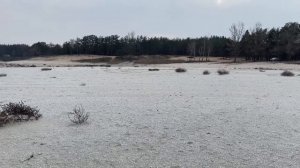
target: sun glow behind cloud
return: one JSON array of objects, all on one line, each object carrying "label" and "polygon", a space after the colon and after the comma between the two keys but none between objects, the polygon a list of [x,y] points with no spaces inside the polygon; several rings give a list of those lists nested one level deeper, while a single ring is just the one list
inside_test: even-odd
[{"label": "sun glow behind cloud", "polygon": [[223,0],[217,0],[216,4],[217,2],[217,5],[221,6],[223,4]]},{"label": "sun glow behind cloud", "polygon": [[250,2],[252,0],[215,0],[216,5],[220,7],[228,7],[241,4]]}]

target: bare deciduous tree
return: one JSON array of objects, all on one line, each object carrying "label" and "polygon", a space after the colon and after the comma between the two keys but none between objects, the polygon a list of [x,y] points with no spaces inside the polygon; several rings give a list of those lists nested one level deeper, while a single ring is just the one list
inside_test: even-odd
[{"label": "bare deciduous tree", "polygon": [[244,34],[244,23],[240,22],[236,24],[234,24],[232,25],[229,30],[231,34],[231,39],[233,43],[232,47],[233,47],[234,62],[236,62],[238,53],[239,53],[239,43],[241,40]]},{"label": "bare deciduous tree", "polygon": [[189,42],[188,49],[188,50],[191,56],[195,56],[196,54],[196,42],[194,41],[190,43]]},{"label": "bare deciduous tree", "polygon": [[[188,51],[191,56],[191,57],[188,58],[194,60],[195,60],[196,52],[196,43],[197,42],[193,41],[189,43],[188,46]],[[191,61],[190,59],[189,61]]]}]

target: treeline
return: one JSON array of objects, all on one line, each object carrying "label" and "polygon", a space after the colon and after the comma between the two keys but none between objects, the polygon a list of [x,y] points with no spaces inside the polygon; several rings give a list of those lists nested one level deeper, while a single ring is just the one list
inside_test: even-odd
[{"label": "treeline", "polygon": [[[107,37],[91,35],[80,38],[69,40],[62,45],[56,44],[48,44],[44,42],[39,42],[32,45],[0,45],[0,60],[8,60],[21,59],[39,56],[60,55],[75,55],[86,54],[116,56],[137,55],[180,55],[203,56],[244,57],[248,60],[257,61],[265,61],[275,57],[281,60],[300,60],[300,25],[297,23],[287,23],[284,27],[280,28],[266,29],[262,28],[260,24],[257,24],[252,30],[243,31],[243,26],[237,27],[233,27],[229,30],[233,33],[231,38],[216,36],[196,38],[189,38],[183,39],[179,38],[171,39],[163,37],[156,37],[136,36],[133,32],[123,37],[117,35],[105,36]],[[238,34],[241,38],[236,38]]]},{"label": "treeline", "polygon": [[107,37],[91,35],[81,38],[73,39],[64,43],[63,45],[55,44],[47,44],[44,42],[40,42],[36,43],[31,46],[25,45],[0,45],[0,56],[3,59],[20,59],[38,56],[61,55],[76,55],[85,54],[100,55],[117,56],[136,55],[134,56],[143,55],[187,55],[191,54],[191,45],[194,45],[193,52],[194,55],[203,55],[208,54],[216,56],[227,56],[230,54],[227,50],[230,40],[225,37],[217,37],[217,36],[197,38],[193,39],[188,38],[184,39],[171,39],[163,37],[156,37],[136,36],[133,32],[123,37],[117,35],[105,36]]},{"label": "treeline", "polygon": [[[190,44],[195,42],[199,46],[205,43],[209,43],[212,49],[212,55],[227,55],[226,50],[229,39],[222,37],[212,36],[214,37],[205,37],[193,39],[188,38],[186,39],[172,39],[161,37],[154,37],[150,38],[145,36],[137,36],[133,33],[129,33],[126,37],[120,37],[116,35],[109,36],[105,37],[98,37],[94,35],[86,36],[81,39],[71,40],[63,44],[63,52],[66,54],[84,54],[107,55],[115,55],[119,56],[128,55],[188,55],[189,51],[188,49]],[[199,50],[196,54],[201,54]]]},{"label": "treeline", "polygon": [[25,44],[4,45],[0,45],[0,60],[8,61],[9,60],[25,59],[27,58],[39,56],[56,55],[64,54],[63,49],[59,44],[53,45],[55,44],[47,44],[44,42],[39,42],[30,46]]},{"label": "treeline", "polygon": [[293,60],[300,60],[300,23],[288,23],[280,29],[279,28],[265,29],[259,24],[255,24],[257,25],[251,30],[247,30],[243,36],[239,44],[239,55],[244,57],[248,60],[257,61],[267,61],[273,58],[277,58],[277,59],[282,61]]}]

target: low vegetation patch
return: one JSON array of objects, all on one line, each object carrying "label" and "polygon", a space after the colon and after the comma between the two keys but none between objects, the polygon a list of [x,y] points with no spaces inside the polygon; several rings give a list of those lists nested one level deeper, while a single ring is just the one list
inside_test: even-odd
[{"label": "low vegetation patch", "polygon": [[287,71],[282,72],[281,75],[281,76],[285,76],[290,77],[295,76],[295,74],[293,72],[289,71],[285,70]]},{"label": "low vegetation patch", "polygon": [[267,69],[265,68],[259,67],[261,68],[256,68],[259,69],[260,72],[266,72]]},{"label": "low vegetation patch", "polygon": [[15,122],[28,121],[32,119],[38,120],[42,115],[39,113],[39,109],[35,108],[37,107],[32,107],[27,105],[25,105],[22,101],[18,103],[11,103],[5,104],[1,106],[0,117],[0,126],[1,126],[10,122]]},{"label": "low vegetation patch", "polygon": [[159,71],[161,69],[148,69],[148,71]]},{"label": "low vegetation patch", "polygon": [[261,72],[267,72],[263,69],[258,70]]},{"label": "low vegetation patch", "polygon": [[174,70],[176,71],[175,72],[179,73],[183,73],[187,71],[185,68],[178,68]]},{"label": "low vegetation patch", "polygon": [[111,65],[107,64],[105,65],[100,65],[100,67],[111,67]]},{"label": "low vegetation patch", "polygon": [[111,57],[103,57],[99,58],[95,58],[89,59],[83,59],[77,60],[74,62],[89,63],[101,63],[106,62],[110,62],[114,59]]},{"label": "low vegetation patch", "polygon": [[0,77],[6,77],[8,75],[6,74],[0,74]]},{"label": "low vegetation patch", "polygon": [[183,63],[187,62],[185,60],[177,59],[172,59],[168,56],[142,56],[138,57],[135,61],[134,59],[134,63],[139,64],[168,64],[179,63]]},{"label": "low vegetation patch", "polygon": [[221,69],[216,72],[220,75],[228,75],[229,73],[230,72],[224,69]]},{"label": "low vegetation patch", "polygon": [[51,68],[42,68],[41,71],[51,71],[53,69]]},{"label": "low vegetation patch", "polygon": [[118,60],[122,62],[127,61],[133,61],[138,60],[141,56],[126,55],[122,56],[120,56],[116,57],[116,60]]},{"label": "low vegetation patch", "polygon": [[203,75],[209,75],[211,73],[207,70],[206,69],[203,73]]},{"label": "low vegetation patch", "polygon": [[86,122],[87,121],[89,117],[89,113],[85,112],[85,110],[81,105],[79,106],[75,106],[72,113],[71,111],[68,115],[69,118],[72,123],[77,124],[82,124]]}]

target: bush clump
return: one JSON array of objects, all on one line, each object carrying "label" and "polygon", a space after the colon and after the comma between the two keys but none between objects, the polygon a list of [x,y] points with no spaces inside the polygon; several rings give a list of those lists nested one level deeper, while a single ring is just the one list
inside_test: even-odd
[{"label": "bush clump", "polygon": [[175,69],[175,72],[179,73],[183,73],[187,71],[186,69],[182,68],[179,68]]},{"label": "bush clump", "polygon": [[103,65],[100,65],[100,67],[111,67],[111,65],[107,64]]},{"label": "bush clump", "polygon": [[203,75],[209,75],[211,73],[207,70],[206,69],[203,73]]},{"label": "bush clump", "polygon": [[0,77],[6,77],[8,75],[6,74],[0,74]]},{"label": "bush clump", "polygon": [[53,69],[51,68],[42,68],[41,71],[51,71]]},{"label": "bush clump", "polygon": [[263,69],[259,69],[260,72],[267,72]]},{"label": "bush clump", "polygon": [[81,124],[85,123],[88,119],[89,117],[89,113],[85,112],[85,110],[81,105],[79,106],[75,106],[72,113],[71,111],[68,115],[69,118],[71,122],[75,123],[76,124]]},{"label": "bush clump", "polygon": [[281,75],[281,76],[285,76],[290,77],[295,76],[295,74],[293,72],[289,71],[285,70],[287,71],[282,72]]},{"label": "bush clump", "polygon": [[148,69],[148,71],[159,71],[161,69]]},{"label": "bush clump", "polygon": [[221,69],[216,72],[220,75],[228,75],[229,73],[230,72],[224,69]]},{"label": "bush clump", "polygon": [[0,126],[1,126],[8,123],[9,122],[13,122],[30,121],[28,120],[33,119],[37,120],[42,116],[39,112],[39,111],[40,110],[35,107],[31,107],[27,105],[25,105],[22,101],[18,103],[11,103],[5,104],[1,106],[0,117]]}]

